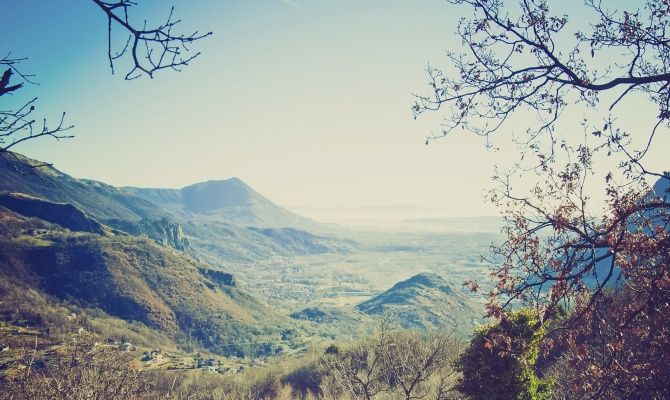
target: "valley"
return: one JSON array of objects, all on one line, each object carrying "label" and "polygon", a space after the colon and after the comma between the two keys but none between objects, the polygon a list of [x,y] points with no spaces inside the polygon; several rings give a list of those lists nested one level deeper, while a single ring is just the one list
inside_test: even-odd
[{"label": "valley", "polygon": [[[460,289],[463,282],[476,276],[485,276],[489,268],[479,260],[496,236],[491,234],[458,233],[386,234],[369,232],[356,234],[358,242],[363,244],[370,243],[365,248],[345,254],[304,255],[292,257],[277,257],[261,261],[237,265],[231,264],[230,269],[247,288],[287,307],[299,307],[305,305],[351,307],[364,300],[387,289],[396,283],[421,272],[432,272],[440,274]],[[376,249],[374,244],[385,240],[390,248],[405,246],[404,250],[388,250]]]},{"label": "valley", "polygon": [[670,0],[560,2],[487,0],[410,1],[197,1],[85,0],[81,1],[6,1],[1,6],[0,105],[0,400],[670,400],[670,106]]},{"label": "valley", "polygon": [[[75,179],[49,166],[33,168],[39,162],[17,155],[0,159],[0,268],[4,274],[0,279],[1,343],[12,349],[3,355],[0,370],[9,375],[20,364],[19,351],[32,334],[44,342],[40,352],[47,362],[68,336],[87,334],[107,347],[128,353],[145,371],[200,372],[233,375],[304,359],[330,344],[374,334],[381,318],[389,318],[399,327],[449,331],[464,341],[483,314],[483,300],[462,286],[463,281],[486,275],[487,267],[479,258],[499,236],[474,219],[470,232],[462,219],[457,221],[458,229],[418,229],[415,220],[404,227],[396,222],[394,228],[350,227],[311,220],[279,207],[238,179],[205,182],[180,190],[117,188],[97,181]],[[376,305],[372,309],[360,308],[366,301]],[[398,282],[407,282],[397,294]]]}]

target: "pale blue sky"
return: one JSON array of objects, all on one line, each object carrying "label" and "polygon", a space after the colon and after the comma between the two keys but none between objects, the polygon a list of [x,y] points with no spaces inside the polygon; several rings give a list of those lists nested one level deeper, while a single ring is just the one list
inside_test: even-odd
[{"label": "pale blue sky", "polygon": [[16,149],[30,156],[53,163],[57,168],[76,177],[91,178],[121,186],[180,187],[199,181],[237,176],[279,204],[303,207],[357,206],[403,204],[444,208],[452,215],[481,215],[495,212],[483,201],[495,161],[508,162],[514,158],[514,148],[497,153],[486,152],[480,139],[459,135],[426,147],[423,138],[439,127],[440,115],[434,114],[415,121],[410,115],[411,93],[424,90],[426,62],[443,63],[445,50],[459,46],[452,31],[464,10],[439,0],[311,1],[304,0],[184,1],[144,1],[138,13],[160,21],[173,2],[184,26],[214,31],[214,35],[198,45],[203,55],[182,73],[164,72],[155,78],[124,82],[122,74],[111,75],[106,60],[106,20],[89,0],[58,2],[37,0],[1,1],[3,14],[0,30],[3,51],[30,58],[22,67],[35,75],[40,85],[30,87],[14,97],[40,96],[39,114],[53,119],[66,110],[77,138],[57,143],[45,139]]}]

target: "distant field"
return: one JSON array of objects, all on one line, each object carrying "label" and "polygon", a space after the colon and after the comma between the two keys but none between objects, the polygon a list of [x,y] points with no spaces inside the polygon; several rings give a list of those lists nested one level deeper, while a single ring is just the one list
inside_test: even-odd
[{"label": "distant field", "polygon": [[396,283],[422,272],[436,272],[459,288],[464,281],[474,278],[485,281],[488,276],[488,268],[481,260],[481,256],[487,252],[491,243],[501,238],[497,235],[488,233],[447,233],[355,232],[352,238],[363,244],[363,249],[346,254],[327,254],[290,257],[280,257],[255,263],[231,266],[231,272],[237,276],[240,284],[257,293],[273,304],[294,309],[299,309],[307,306],[324,305],[349,308],[387,289]]}]

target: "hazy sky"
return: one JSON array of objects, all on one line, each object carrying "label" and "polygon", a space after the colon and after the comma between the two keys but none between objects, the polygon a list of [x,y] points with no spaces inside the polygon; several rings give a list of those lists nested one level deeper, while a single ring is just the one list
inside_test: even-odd
[{"label": "hazy sky", "polygon": [[[17,100],[39,95],[38,114],[54,120],[64,110],[75,127],[73,140],[58,142],[43,140],[15,149],[32,157],[54,163],[57,168],[76,177],[97,179],[117,186],[179,187],[200,181],[238,176],[278,204],[302,207],[345,207],[400,204],[445,208],[453,215],[493,214],[483,199],[495,163],[512,161],[515,149],[507,148],[497,153],[486,152],[481,140],[460,134],[425,147],[424,136],[439,128],[440,114],[413,120],[411,115],[412,93],[425,90],[427,61],[442,64],[446,49],[456,49],[459,44],[453,33],[456,22],[466,10],[438,0],[316,1],[299,0],[173,1],[184,29],[212,30],[215,34],[198,45],[203,55],[181,73],[165,72],[150,80],[123,81],[123,73],[111,76],[106,55],[106,18],[90,0],[54,1],[32,0],[0,0],[3,15],[0,30],[2,51],[29,58],[21,67],[36,76],[39,86],[31,86],[14,96]],[[169,10],[170,1],[145,1],[137,13],[159,22]]]}]

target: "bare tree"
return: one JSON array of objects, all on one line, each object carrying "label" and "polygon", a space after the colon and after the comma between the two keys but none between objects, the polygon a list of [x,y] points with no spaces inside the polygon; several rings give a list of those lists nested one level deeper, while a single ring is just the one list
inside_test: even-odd
[{"label": "bare tree", "polygon": [[356,398],[363,398],[367,400],[371,400],[380,393],[388,390],[385,381],[386,377],[382,368],[381,359],[381,352],[379,351],[378,344],[367,341],[363,341],[358,343],[343,351],[342,354],[328,356],[322,360],[322,365],[325,370],[329,371],[330,375],[340,390]]},{"label": "bare tree", "polygon": [[379,395],[394,398],[415,399],[432,398],[447,399],[453,394],[454,378],[453,362],[460,353],[460,345],[449,335],[434,333],[426,334],[416,331],[405,331],[392,329],[391,319],[383,319],[376,335],[357,342],[342,350],[332,354],[328,354],[321,360],[322,368],[326,376],[324,382],[328,384],[329,378],[339,390],[338,397],[347,396],[369,400]]},{"label": "bare tree", "polygon": [[[433,395],[437,397],[444,397],[448,392],[447,383],[451,377],[455,376],[455,372],[452,368],[452,364],[461,351],[457,342],[449,335],[433,332],[426,334],[416,331],[398,331],[391,334],[388,343],[382,350],[384,355],[384,368],[390,387],[399,387],[405,400],[429,398]],[[439,374],[438,384],[434,387],[429,384]]]},{"label": "bare tree", "polygon": [[[2,399],[40,400],[63,399],[108,399],[127,400],[151,398],[151,386],[144,378],[131,357],[115,349],[95,344],[84,337],[77,335],[66,342],[62,348],[56,351],[54,356],[44,358],[37,354],[35,350],[27,352],[24,361],[22,372],[14,378],[4,382],[7,388],[0,393]],[[37,366],[38,356],[42,365]]]},{"label": "bare tree", "polygon": [[[0,155],[11,155],[16,157],[10,150],[16,146],[24,142],[42,137],[51,137],[57,140],[73,137],[64,133],[73,127],[64,123],[65,113],[62,114],[58,122],[54,125],[49,125],[45,118],[40,125],[33,115],[37,98],[32,98],[18,107],[7,110],[0,110]],[[25,59],[12,58],[11,53],[0,59],[0,65],[6,68],[0,80],[0,97],[5,98],[23,87],[25,83],[32,83],[30,75],[23,74],[17,65]],[[12,81],[12,75],[18,75],[21,81]]]},{"label": "bare tree", "polygon": [[[108,56],[110,68],[114,74],[114,62],[127,54],[131,57],[131,66],[124,78],[128,80],[135,79],[143,75],[153,78],[154,74],[159,71],[165,69],[179,70],[200,55],[200,52],[190,53],[190,46],[199,40],[211,35],[213,32],[200,33],[196,30],[189,34],[174,33],[175,28],[181,21],[174,18],[174,7],[171,8],[168,17],[164,22],[153,27],[148,27],[146,19],[142,24],[134,24],[128,13],[137,2],[126,0],[107,1],[97,0],[91,0],[107,15],[108,25]],[[113,48],[113,26],[119,27],[125,32],[127,37],[123,46],[117,52]]]},{"label": "bare tree", "polygon": [[[667,1],[646,0],[643,9],[620,12],[607,10],[600,1],[586,0],[586,6],[595,13],[590,32],[577,31],[571,32],[574,42],[565,45],[568,16],[552,14],[546,0],[521,0],[518,7],[505,9],[503,0],[449,0],[454,4],[471,6],[476,15],[470,19],[461,19],[457,32],[466,51],[462,53],[448,52],[456,73],[446,75],[442,70],[429,66],[428,72],[431,91],[429,95],[417,95],[413,110],[416,115],[448,106],[445,124],[440,136],[444,136],[457,127],[486,136],[498,130],[513,113],[524,108],[535,112],[540,124],[527,129],[532,137],[543,132],[551,133],[557,120],[572,98],[589,106],[596,106],[600,92],[620,88],[624,90],[608,108],[612,111],[622,98],[635,92],[642,93],[659,107],[658,123],[667,125],[670,120],[670,42],[667,37],[669,26]],[[623,52],[622,58],[612,56]]]},{"label": "bare tree", "polygon": [[[127,56],[129,69],[124,78],[130,80],[145,76],[152,78],[159,71],[169,69],[179,71],[201,54],[198,52],[192,53],[190,47],[196,42],[212,34],[212,32],[200,33],[196,30],[189,34],[175,33],[176,28],[181,21],[174,18],[174,7],[172,7],[165,21],[150,28],[146,20],[139,24],[131,18],[130,12],[137,2],[128,0],[107,1],[97,0],[90,0],[102,10],[107,18],[107,27],[108,35],[107,52],[111,71],[115,72],[115,63]],[[66,133],[74,126],[65,122],[65,113],[54,123],[47,123],[46,118],[39,122],[34,115],[38,98],[33,98],[9,109],[0,109],[0,155],[14,157],[24,165],[32,168],[47,165],[42,163],[35,165],[25,163],[24,159],[18,157],[12,152],[16,146],[30,140],[47,137],[59,140],[74,137]],[[0,82],[0,97],[4,100],[10,95],[14,94],[26,84],[34,84],[33,75],[22,73],[19,67],[20,62],[26,59],[12,57],[11,53],[0,59],[0,68],[5,67]],[[126,34],[124,43],[118,51],[113,49],[115,41],[113,35],[114,27],[120,28]],[[12,76],[19,77],[13,80]]]}]

